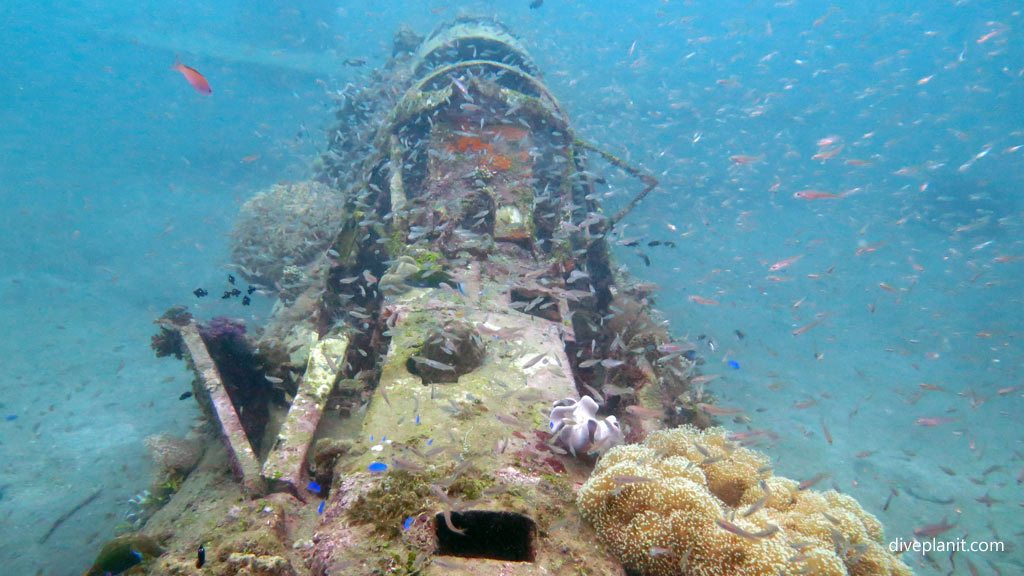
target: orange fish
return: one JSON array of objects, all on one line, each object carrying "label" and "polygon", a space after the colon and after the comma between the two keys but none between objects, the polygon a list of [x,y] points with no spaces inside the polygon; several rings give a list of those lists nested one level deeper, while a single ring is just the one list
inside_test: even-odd
[{"label": "orange fish", "polygon": [[697,406],[701,411],[709,415],[730,415],[743,413],[743,410],[739,409],[728,409],[705,403],[698,403]]},{"label": "orange fish", "polygon": [[830,160],[836,156],[844,148],[843,144],[839,146],[831,149],[819,149],[818,153],[814,154],[812,157],[813,160],[821,160],[823,164],[825,161]]},{"label": "orange fish", "polygon": [[801,258],[802,258],[803,254],[791,257],[776,262],[770,266],[769,271],[777,271],[787,267]]},{"label": "orange fish", "polygon": [[830,474],[826,472],[823,472],[816,475],[812,478],[804,481],[799,484],[797,488],[801,491],[805,490],[812,487],[824,479],[830,476]]},{"label": "orange fish", "polygon": [[934,417],[932,418],[920,418],[915,421],[916,425],[928,427],[932,427],[947,423],[954,422],[955,420],[951,418],[939,417]]},{"label": "orange fish", "polygon": [[813,22],[813,26],[816,27],[822,25],[830,15],[832,12],[839,10],[837,7],[830,7],[825,14]]},{"label": "orange fish", "polygon": [[695,295],[691,295],[689,298],[690,301],[701,305],[716,306],[720,303],[717,300],[705,298]]},{"label": "orange fish", "polygon": [[755,156],[741,155],[734,155],[729,157],[733,163],[738,165],[747,164],[760,161],[764,158],[764,155]]},{"label": "orange fish", "polygon": [[794,193],[793,197],[797,199],[813,200],[816,199],[834,199],[841,198],[843,194],[837,194],[815,190],[804,190]]},{"label": "orange fish", "polygon": [[640,406],[630,405],[625,408],[626,411],[641,418],[650,417],[660,417],[665,415],[662,411],[644,408]]},{"label": "orange fish", "polygon": [[1000,30],[992,30],[976,40],[976,44],[982,44],[986,42],[997,35],[1002,31]]},{"label": "orange fish", "polygon": [[181,73],[194,90],[205,95],[212,95],[212,90],[210,85],[203,75],[194,69],[184,65],[177,59],[172,69]]},{"label": "orange fish", "polygon": [[808,331],[816,326],[820,323],[820,319],[815,321],[796,329],[792,331],[792,335],[795,336],[799,335]]},{"label": "orange fish", "polygon": [[861,255],[866,253],[870,253],[875,251],[879,248],[885,245],[885,241],[873,244],[860,247],[856,252],[856,255]]}]

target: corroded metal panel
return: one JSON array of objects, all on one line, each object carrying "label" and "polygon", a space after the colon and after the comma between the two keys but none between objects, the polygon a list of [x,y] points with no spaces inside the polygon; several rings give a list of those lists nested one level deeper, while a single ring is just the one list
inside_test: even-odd
[{"label": "corroded metal panel", "polygon": [[259,493],[263,490],[259,463],[241,423],[215,364],[209,353],[195,322],[191,322],[178,328],[187,349],[195,375],[202,382],[203,388],[208,395],[219,423],[226,444],[230,464],[237,478],[249,492]]},{"label": "corroded metal panel", "polygon": [[306,458],[329,395],[332,390],[341,363],[347,351],[349,341],[346,336],[330,336],[316,341],[316,333],[310,333],[310,338],[315,341],[310,348],[306,371],[273,446],[262,468],[262,476],[277,487],[299,494],[299,488],[303,486],[304,467]]}]

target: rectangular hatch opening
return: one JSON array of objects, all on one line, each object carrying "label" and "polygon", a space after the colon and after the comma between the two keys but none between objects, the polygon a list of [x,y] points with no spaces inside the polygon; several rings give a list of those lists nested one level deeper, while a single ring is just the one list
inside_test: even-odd
[{"label": "rectangular hatch opening", "polygon": [[449,529],[441,512],[435,515],[435,531],[438,541],[438,555],[480,558],[519,562],[534,562],[536,558],[535,542],[537,529],[535,522],[528,517],[517,513],[497,511],[470,510],[462,512],[450,512],[452,524],[456,529],[463,530],[465,534],[459,534]]}]

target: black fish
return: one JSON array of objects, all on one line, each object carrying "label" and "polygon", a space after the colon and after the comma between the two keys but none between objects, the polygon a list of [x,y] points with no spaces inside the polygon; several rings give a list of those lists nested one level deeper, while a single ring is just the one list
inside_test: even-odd
[{"label": "black fish", "polygon": [[543,4],[543,0],[534,0],[529,4],[529,8],[534,9],[540,8]]},{"label": "black fish", "polygon": [[202,568],[205,562],[205,547],[201,544],[197,551],[196,569]]},{"label": "black fish", "polygon": [[643,261],[647,267],[651,266],[651,262],[648,256],[642,252],[637,252],[637,253]]},{"label": "black fish", "polygon": [[247,294],[250,295],[254,293],[257,289],[255,286],[249,285],[247,288]]},{"label": "black fish", "polygon": [[251,302],[250,296],[246,295],[247,296],[243,296],[241,302],[243,306],[249,306]]},{"label": "black fish", "polygon": [[664,241],[661,243],[668,247],[672,248],[676,248],[676,244],[672,241]]},{"label": "black fish", "polygon": [[193,392],[191,391],[186,391],[180,395],[178,399],[180,400],[184,400],[193,396]]},{"label": "black fish", "polygon": [[742,340],[745,338],[745,335],[741,330],[737,329],[733,331],[739,339]]},{"label": "black fish", "polygon": [[658,246],[662,244],[662,242],[657,240],[653,240],[648,242],[647,246],[650,247],[654,247]]},{"label": "black fish", "polygon": [[233,288],[229,293],[231,296],[236,297],[240,295],[241,295],[241,291],[237,288]]},{"label": "black fish", "polygon": [[234,276],[230,274],[228,274],[227,279],[228,277],[228,282],[233,285],[234,285],[236,280]]},{"label": "black fish", "polygon": [[222,294],[222,299],[227,299],[231,298],[232,295],[230,291],[224,291],[223,296]]},{"label": "black fish", "polygon": [[198,288],[193,291],[193,293],[197,298],[201,298],[208,295],[208,291],[202,288]]}]

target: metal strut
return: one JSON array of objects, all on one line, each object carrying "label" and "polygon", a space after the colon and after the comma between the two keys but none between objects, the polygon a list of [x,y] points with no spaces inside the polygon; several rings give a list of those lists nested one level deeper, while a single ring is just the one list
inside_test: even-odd
[{"label": "metal strut", "polygon": [[617,223],[628,214],[659,184],[659,181],[653,176],[629,164],[616,156],[578,138],[575,141],[575,145],[581,148],[595,152],[600,155],[608,162],[614,166],[622,169],[632,176],[638,179],[647,186],[631,200],[628,205],[619,211],[614,217],[610,218],[610,228],[614,228]]}]

